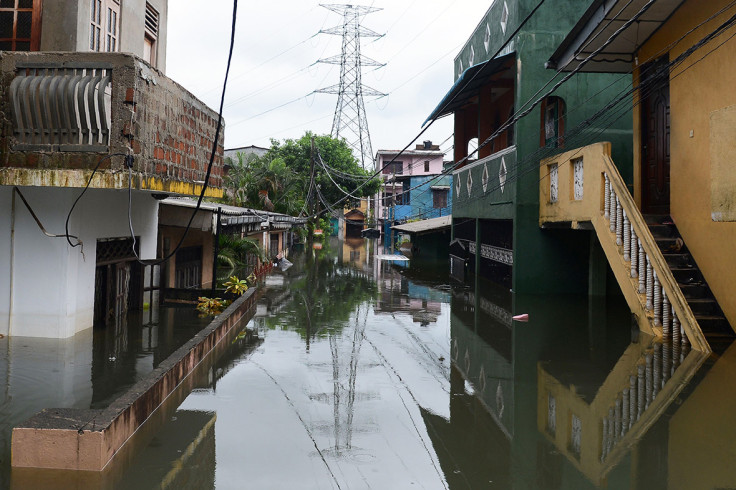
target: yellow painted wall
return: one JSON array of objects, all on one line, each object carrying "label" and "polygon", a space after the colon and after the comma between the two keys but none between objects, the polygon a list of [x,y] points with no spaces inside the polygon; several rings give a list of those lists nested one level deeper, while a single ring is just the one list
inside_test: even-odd
[{"label": "yellow painted wall", "polygon": [[[671,137],[671,214],[679,230],[731,324],[736,324],[736,222],[713,222],[711,197],[712,183],[722,181],[724,156],[736,146],[736,127],[731,128],[730,146],[715,145],[716,156],[711,154],[711,117],[714,112],[736,104],[736,38],[727,40],[729,36],[736,34],[736,28],[732,27],[706,46],[697,51],[670,74]],[[728,0],[686,0],[670,19],[638,52],[638,62],[642,64],[666,51],[668,45],[727,4]],[[669,52],[670,61],[736,13],[736,9],[732,7],[687,36]],[[638,104],[634,109],[634,134],[635,196],[640,204],[641,188],[641,163],[640,114]],[[700,61],[703,56],[725,41],[726,42]],[[736,161],[729,172],[736,172]],[[736,188],[731,195],[736,201]],[[722,127],[718,137],[723,138]]]},{"label": "yellow painted wall", "polygon": [[668,488],[688,490],[723,488],[733,488],[736,484],[736,424],[736,392],[722,388],[731,384],[736,376],[736,344],[733,344],[717,361],[694,391],[677,411],[670,422],[669,455],[669,473]]}]

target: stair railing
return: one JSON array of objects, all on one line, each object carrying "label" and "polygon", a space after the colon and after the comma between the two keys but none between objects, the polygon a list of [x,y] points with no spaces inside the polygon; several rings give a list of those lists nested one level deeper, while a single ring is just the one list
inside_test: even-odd
[{"label": "stair railing", "polygon": [[542,160],[540,167],[540,226],[544,228],[565,224],[575,228],[587,228],[586,223],[591,223],[629,305],[636,316],[641,330],[654,335],[670,338],[677,342],[689,342],[693,349],[709,352],[710,348],[680,288],[670,270],[664,257],[610,155],[610,143],[603,142],[576,149]]}]

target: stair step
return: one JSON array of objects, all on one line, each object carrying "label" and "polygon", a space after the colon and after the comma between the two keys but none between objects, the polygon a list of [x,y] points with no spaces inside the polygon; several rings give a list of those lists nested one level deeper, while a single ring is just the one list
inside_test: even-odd
[{"label": "stair step", "polygon": [[679,267],[681,268],[688,267],[692,269],[696,269],[695,265],[689,253],[682,253],[673,252],[669,253],[662,253],[667,263],[671,267]]},{"label": "stair step", "polygon": [[670,267],[672,274],[678,283],[679,284],[700,284],[704,282],[702,275],[697,268],[693,267]]},{"label": "stair step", "polygon": [[703,284],[679,284],[680,288],[685,296],[686,300],[708,297],[710,293],[709,288]]},{"label": "stair step", "polygon": [[733,335],[734,333],[725,317],[721,315],[695,315],[696,320],[703,331],[709,334],[720,333]]},{"label": "stair step", "polygon": [[655,237],[655,240],[658,246],[663,253],[680,253],[687,251],[681,238],[677,237]]},{"label": "stair step", "polygon": [[649,224],[648,227],[650,231],[654,238],[667,238],[676,237],[677,233],[676,229],[673,225],[665,224]]},{"label": "stair step", "polygon": [[714,299],[708,298],[694,298],[687,301],[694,315],[702,315],[721,314],[720,309],[718,303]]},{"label": "stair step", "polygon": [[671,217],[667,214],[643,214],[644,221],[648,225],[657,225],[663,223],[661,222],[670,221],[671,223]]}]

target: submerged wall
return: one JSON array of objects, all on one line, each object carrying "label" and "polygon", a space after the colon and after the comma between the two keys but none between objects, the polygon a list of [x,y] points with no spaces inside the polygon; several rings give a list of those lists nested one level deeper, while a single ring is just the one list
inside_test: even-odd
[{"label": "submerged wall", "polygon": [[[66,338],[91,327],[93,322],[96,256],[97,239],[129,237],[128,208],[128,191],[111,191],[91,189],[79,201],[69,221],[69,234],[80,237],[84,247],[71,247],[63,237],[50,238],[44,235],[20,198],[16,195],[14,208],[12,202],[13,187],[0,186],[0,229],[9,230],[0,236],[0,334],[18,336]],[[81,191],[77,189],[31,187],[20,190],[47,231],[53,234],[64,234],[65,224],[70,208]],[[141,259],[151,259],[156,257],[156,230],[158,202],[146,193],[135,191],[133,195],[131,221],[136,235],[139,239],[140,255]],[[14,220],[14,232],[10,232]]]}]

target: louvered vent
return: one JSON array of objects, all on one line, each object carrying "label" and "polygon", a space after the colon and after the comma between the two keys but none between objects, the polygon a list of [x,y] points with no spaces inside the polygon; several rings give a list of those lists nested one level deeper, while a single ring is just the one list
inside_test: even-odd
[{"label": "louvered vent", "polygon": [[148,35],[155,39],[157,38],[159,27],[159,14],[157,10],[152,7],[148,2],[146,5],[145,24],[145,28]]}]

